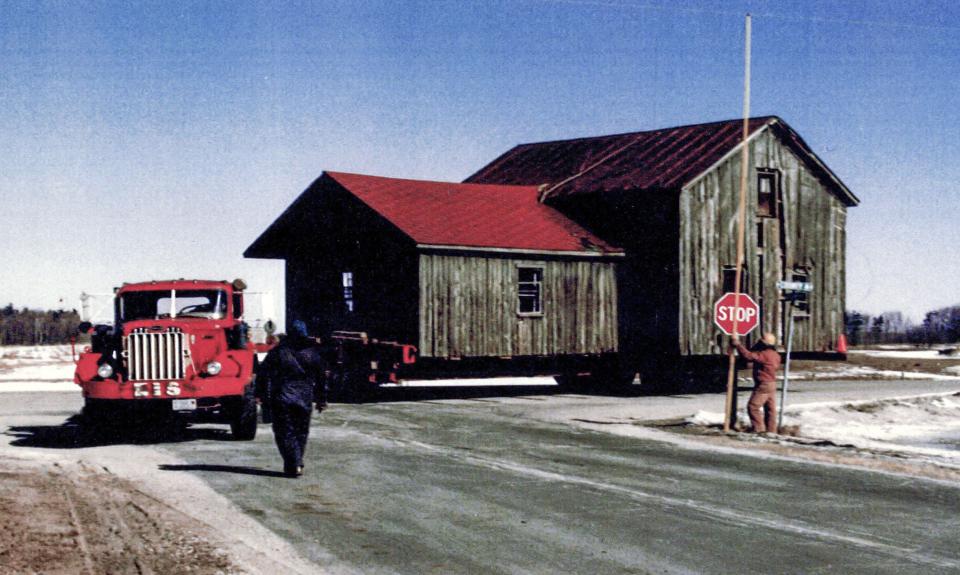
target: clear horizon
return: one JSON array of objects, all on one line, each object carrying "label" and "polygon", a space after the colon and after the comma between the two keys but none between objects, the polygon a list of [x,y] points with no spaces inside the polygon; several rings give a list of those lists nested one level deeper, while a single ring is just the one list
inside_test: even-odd
[{"label": "clear horizon", "polygon": [[863,202],[848,212],[848,308],[872,314],[899,310],[918,323],[927,311],[959,303],[960,261],[949,248],[960,244],[958,194],[952,187],[960,174],[959,106],[960,6],[947,2],[661,2],[531,0],[514,2],[218,3],[164,5],[30,3],[0,5],[0,170],[0,204],[7,222],[0,235],[5,267],[0,279],[0,305],[37,308],[78,307],[80,292],[109,292],[122,282],[169,278],[245,279],[254,291],[273,291],[282,302],[283,264],[242,258],[242,251],[325,169],[398,177],[459,181],[518,143],[652,129],[741,117],[742,106],[743,16],[753,14],[752,116],[779,115],[793,127]]}]

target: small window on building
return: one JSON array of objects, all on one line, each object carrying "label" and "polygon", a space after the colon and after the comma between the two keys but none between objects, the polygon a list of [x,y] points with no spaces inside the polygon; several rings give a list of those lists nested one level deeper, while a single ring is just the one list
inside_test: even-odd
[{"label": "small window on building", "polygon": [[758,170],[758,176],[757,185],[758,193],[757,216],[764,217],[775,218],[779,216],[780,203],[779,182],[779,172],[775,170]]},{"label": "small window on building", "polygon": [[[736,283],[736,266],[729,265],[725,265],[722,270],[722,292],[727,293],[734,292]],[[740,293],[746,293],[748,285],[748,275],[746,267],[742,268],[740,283]]]},{"label": "small window on building", "polygon": [[542,292],[543,268],[525,267],[519,267],[518,272],[518,313],[524,315],[538,315],[542,314]]},{"label": "small window on building", "polygon": [[346,271],[342,273],[342,282],[344,303],[347,312],[354,312],[353,274],[352,271]]}]

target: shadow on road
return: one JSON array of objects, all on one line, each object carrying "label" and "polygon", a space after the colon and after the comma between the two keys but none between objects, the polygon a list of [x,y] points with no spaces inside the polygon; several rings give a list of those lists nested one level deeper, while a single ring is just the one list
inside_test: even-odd
[{"label": "shadow on road", "polygon": [[282,472],[278,471],[266,470],[258,468],[226,465],[200,464],[162,464],[157,467],[164,471],[206,471],[270,477],[288,477]]},{"label": "shadow on road", "polygon": [[103,425],[93,429],[81,426],[81,415],[73,415],[62,424],[53,426],[12,426],[7,429],[6,435],[15,437],[9,445],[20,447],[63,449],[80,448],[106,445],[176,443],[199,440],[215,440],[228,441],[232,439],[229,431],[217,429],[185,427],[181,424],[160,422],[120,423]]},{"label": "shadow on road", "polygon": [[574,385],[554,385],[481,386],[471,387],[462,386],[410,387],[385,387],[369,390],[362,398],[345,397],[335,393],[331,394],[331,401],[350,403],[384,403],[404,401],[423,401],[447,399],[471,399],[555,395],[569,394],[622,397],[631,397],[655,395],[663,395],[664,391],[654,390],[637,385],[626,385],[615,388],[592,387],[584,384]]}]

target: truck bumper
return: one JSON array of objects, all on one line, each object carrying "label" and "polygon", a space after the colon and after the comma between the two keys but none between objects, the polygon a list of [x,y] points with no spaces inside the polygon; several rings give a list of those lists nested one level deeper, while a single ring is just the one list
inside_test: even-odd
[{"label": "truck bumper", "polygon": [[203,399],[233,396],[241,396],[251,378],[217,377],[205,377],[186,380],[121,382],[112,379],[96,381],[80,382],[84,398],[108,400],[124,400],[138,402],[154,400],[166,400],[168,403],[174,399]]},{"label": "truck bumper", "polygon": [[112,399],[87,399],[83,410],[84,416],[96,421],[107,421],[125,424],[135,422],[174,418],[193,423],[229,423],[238,403],[236,396],[226,396],[222,397],[207,397],[195,399],[195,407],[188,409],[174,409],[174,400],[154,399],[135,401]]}]

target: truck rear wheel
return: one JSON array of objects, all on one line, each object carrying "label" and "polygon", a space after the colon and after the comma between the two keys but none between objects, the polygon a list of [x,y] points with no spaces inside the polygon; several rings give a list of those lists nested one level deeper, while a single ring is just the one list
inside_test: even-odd
[{"label": "truck rear wheel", "polygon": [[596,390],[603,393],[609,393],[617,395],[633,393],[635,391],[633,384],[635,373],[629,369],[622,366],[618,360],[612,360],[600,364],[594,371],[590,379],[591,386]]},{"label": "truck rear wheel", "polygon": [[255,385],[253,380],[245,387],[244,392],[235,408],[234,412],[231,417],[230,425],[232,434],[235,440],[246,441],[253,440],[257,432],[257,405],[254,392]]},{"label": "truck rear wheel", "polygon": [[127,436],[131,429],[131,420],[132,416],[128,405],[121,401],[86,398],[79,419],[79,439],[84,444],[99,444],[105,441],[116,441]]},{"label": "truck rear wheel", "polygon": [[115,418],[111,418],[106,405],[101,401],[93,399],[86,399],[79,420],[79,439],[82,444],[87,445],[94,444],[104,433],[104,422],[117,420]]}]

